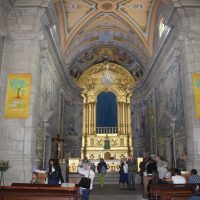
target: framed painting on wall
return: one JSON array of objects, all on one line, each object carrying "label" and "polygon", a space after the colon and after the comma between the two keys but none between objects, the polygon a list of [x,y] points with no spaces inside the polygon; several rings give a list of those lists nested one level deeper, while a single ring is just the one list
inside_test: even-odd
[{"label": "framed painting on wall", "polygon": [[8,118],[20,118],[25,119],[23,118],[28,118],[29,114],[30,93],[31,82],[32,78],[32,74],[24,73],[25,74],[17,73],[10,73],[9,75],[8,73],[7,90],[6,94],[5,113],[5,117]]},{"label": "framed painting on wall", "polygon": [[195,73],[193,74],[192,75],[193,85],[194,89],[194,93],[195,107],[196,118],[200,118],[200,73]]}]

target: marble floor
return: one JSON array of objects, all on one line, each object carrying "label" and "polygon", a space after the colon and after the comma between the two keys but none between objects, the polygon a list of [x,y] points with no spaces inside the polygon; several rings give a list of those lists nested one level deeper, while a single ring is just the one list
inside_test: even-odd
[{"label": "marble floor", "polygon": [[136,190],[134,191],[125,190],[121,190],[119,189],[119,185],[106,185],[102,188],[98,185],[94,185],[94,188],[90,195],[90,200],[134,200],[142,200],[144,199],[142,195],[142,190],[140,185],[138,185],[136,186]]}]

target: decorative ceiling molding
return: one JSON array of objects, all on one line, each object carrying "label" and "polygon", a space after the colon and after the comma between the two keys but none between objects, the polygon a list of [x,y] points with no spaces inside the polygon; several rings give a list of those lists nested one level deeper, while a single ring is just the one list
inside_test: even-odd
[{"label": "decorative ceiling molding", "polygon": [[155,5],[155,0],[126,0],[128,1],[124,1],[118,4],[118,9],[116,9],[120,12],[134,24],[141,32],[146,39],[147,39],[149,31],[150,26],[150,22],[154,5]]},{"label": "decorative ceiling molding", "polygon": [[65,0],[62,2],[62,6],[64,11],[66,32],[67,37],[74,28],[79,26],[83,20],[85,18],[90,15],[90,14],[96,10],[96,4],[91,1],[87,0],[81,0],[83,1],[78,0],[68,1],[70,0]]},{"label": "decorative ceiling molding", "polygon": [[110,1],[106,0],[95,0],[91,1],[87,0],[56,0],[56,6],[61,28],[60,30],[62,41],[66,44],[62,45],[62,49],[63,53],[65,53],[73,41],[76,36],[84,31],[86,31],[101,27],[118,28],[130,31],[137,34],[143,44],[151,56],[153,48],[153,38],[152,34],[154,31],[155,18],[157,10],[160,0],[140,0],[114,0]]},{"label": "decorative ceiling molding", "polygon": [[137,35],[136,34],[134,35],[129,32],[126,32],[122,30],[116,29],[118,30],[102,29],[96,29],[98,30],[87,32],[89,33],[82,34],[73,40],[72,44],[74,44],[68,48],[66,53],[65,56],[67,64],[68,65],[82,52],[90,48],[92,48],[100,46],[112,46],[117,47],[121,49],[122,47],[127,50],[127,51],[132,53],[141,63],[144,67],[146,66],[150,57],[145,47],[140,41]]},{"label": "decorative ceiling molding", "polygon": [[115,13],[99,13],[96,17],[87,22],[84,27],[80,30],[80,33],[94,29],[99,28],[107,28],[111,27],[116,28],[120,28],[120,29],[132,32],[134,32],[134,30],[128,25],[130,24],[126,24],[125,21],[121,20]]}]

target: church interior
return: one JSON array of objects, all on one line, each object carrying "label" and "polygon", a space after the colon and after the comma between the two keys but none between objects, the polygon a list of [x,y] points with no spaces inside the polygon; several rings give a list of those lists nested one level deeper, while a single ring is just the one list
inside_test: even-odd
[{"label": "church interior", "polygon": [[[47,169],[49,158],[57,158],[62,163],[71,162],[70,169],[73,173],[76,169],[71,166],[81,158],[95,160],[103,159],[116,163],[123,157],[127,157],[132,154],[137,158],[141,158],[147,155],[158,155],[168,161],[170,166],[176,167],[182,170],[200,169],[200,19],[200,0],[1,0],[0,2],[0,160],[8,160],[11,166],[5,174],[4,179],[6,185],[16,182],[29,182],[33,170],[40,169]],[[113,164],[112,170],[117,170],[117,164]]]}]

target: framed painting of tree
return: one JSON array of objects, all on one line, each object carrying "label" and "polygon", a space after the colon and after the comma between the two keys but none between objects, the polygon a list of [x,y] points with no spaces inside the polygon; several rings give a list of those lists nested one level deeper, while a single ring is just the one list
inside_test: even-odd
[{"label": "framed painting of tree", "polygon": [[31,74],[16,74],[10,73],[9,75],[8,73],[7,90],[6,94],[5,111],[5,117],[8,118],[28,118],[29,114],[30,93],[30,91],[32,76]]}]

